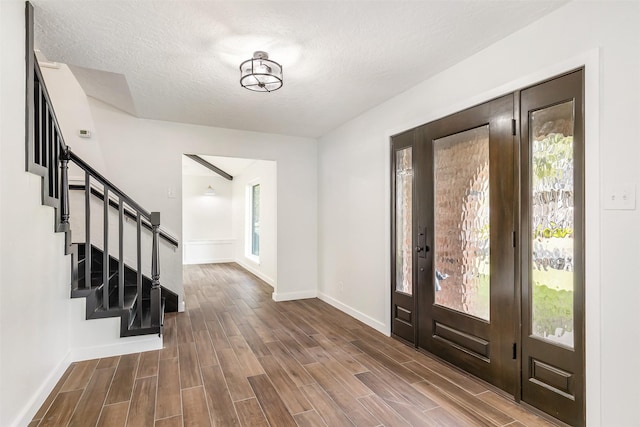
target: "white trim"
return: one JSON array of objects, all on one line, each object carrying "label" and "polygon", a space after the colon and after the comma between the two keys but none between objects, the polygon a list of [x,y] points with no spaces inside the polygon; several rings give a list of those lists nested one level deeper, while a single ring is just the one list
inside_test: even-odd
[{"label": "white trim", "polygon": [[159,350],[163,348],[163,338],[155,334],[150,335],[127,337],[122,337],[117,343],[99,346],[74,348],[69,351],[71,361],[78,361],[109,357],[113,356],[150,351],[155,350]]},{"label": "white trim", "polygon": [[209,257],[207,258],[201,258],[186,260],[183,261],[183,265],[193,265],[210,264],[227,263],[231,263],[236,261],[232,257],[226,258]]},{"label": "white trim", "polygon": [[274,288],[275,288],[276,284],[274,279],[266,275],[262,272],[254,267],[251,266],[239,258],[238,258],[233,261],[249,272],[258,277]]},{"label": "white trim", "polygon": [[250,253],[246,253],[244,256],[246,259],[259,266],[260,265],[261,265],[259,256],[256,256]]},{"label": "white trim", "polygon": [[[601,187],[600,140],[600,83],[601,51],[596,48],[587,51],[561,62],[543,67],[528,75],[435,111],[411,122],[388,129],[386,133],[385,145],[390,143],[391,136],[481,103],[526,87],[584,66],[585,72],[584,90],[585,94],[585,302],[585,389],[586,424],[601,425],[602,421],[601,371],[601,309],[600,304],[601,282]],[[388,144],[385,149],[385,164],[386,172],[384,188],[385,194],[385,224],[390,224],[391,216],[389,201],[391,196],[390,185],[390,150]],[[390,263],[391,231],[388,225],[385,230],[386,262],[385,270],[387,283],[391,283]],[[387,308],[385,318],[386,323],[381,326],[381,332],[388,334],[391,328],[391,292],[386,292],[385,303]]]},{"label": "white trim", "polygon": [[[258,251],[258,255],[252,254],[253,244],[252,238],[253,236],[253,188],[256,186],[261,186],[261,177],[257,177],[245,183],[245,224],[244,226],[245,242],[243,250],[244,257],[257,264],[260,265],[260,251]],[[262,200],[262,193],[260,190],[259,199],[259,210],[261,210]],[[257,233],[260,240],[260,232]]]},{"label": "white trim", "polygon": [[315,298],[317,297],[318,293],[316,290],[306,290],[304,291],[298,291],[294,292],[282,293],[274,292],[272,295],[272,299],[277,302],[296,300]]},{"label": "white trim", "polygon": [[71,353],[68,353],[42,383],[33,395],[31,399],[23,407],[22,411],[16,415],[15,422],[9,427],[27,426],[33,418],[45,401],[64,373],[72,362],[71,357]]},{"label": "white trim", "polygon": [[601,308],[600,303],[601,281],[601,185],[600,142],[600,81],[601,53],[598,48],[584,54],[583,61],[585,68],[585,190],[585,336],[585,386],[586,424],[601,425],[602,421],[601,370]]},{"label": "white trim", "polygon": [[387,336],[391,336],[387,329],[387,325],[351,307],[324,293],[319,292],[317,296],[319,299],[346,313],[381,333]]},{"label": "white trim", "polygon": [[147,336],[127,337],[121,338],[121,342],[111,345],[71,349],[62,360],[43,382],[30,400],[16,418],[16,422],[11,427],[25,426],[29,424],[56,385],[71,363],[79,361],[95,359],[154,350],[159,350],[163,348],[163,339],[155,335]]},{"label": "white trim", "polygon": [[208,264],[234,262],[235,239],[203,239],[201,240],[191,240],[183,242],[183,265],[196,264]]}]

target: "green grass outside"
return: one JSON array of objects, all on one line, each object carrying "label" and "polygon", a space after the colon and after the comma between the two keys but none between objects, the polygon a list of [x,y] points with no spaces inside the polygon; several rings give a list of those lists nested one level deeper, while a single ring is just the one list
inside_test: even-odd
[{"label": "green grass outside", "polygon": [[[554,335],[557,328],[567,331],[573,331],[573,272],[549,269],[548,271],[534,271],[533,298],[532,308],[535,327],[534,333],[541,336]],[[490,287],[488,274],[479,275],[479,285],[476,297],[476,306],[477,312],[473,314],[482,318],[489,318]]]}]

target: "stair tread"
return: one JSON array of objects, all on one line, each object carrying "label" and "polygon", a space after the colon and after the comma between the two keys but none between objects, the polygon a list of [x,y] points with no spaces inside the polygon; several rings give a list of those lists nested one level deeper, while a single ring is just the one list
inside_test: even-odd
[{"label": "stair tread", "polygon": [[131,309],[134,305],[137,298],[137,293],[133,290],[129,290],[132,288],[125,288],[123,309],[118,307],[118,295],[117,290],[110,293],[109,309],[106,311],[102,305],[98,306],[95,311],[97,313],[103,313],[109,311],[116,311],[127,310]]},{"label": "stair tread", "polygon": [[[102,286],[103,280],[102,282],[103,277],[101,272],[96,272],[91,274],[91,288],[93,289],[98,288]],[[125,273],[125,287],[137,287],[137,282],[132,281],[127,279]],[[78,278],[78,289],[84,289],[85,277]],[[117,272],[110,274],[109,279],[110,281],[117,280],[118,276]]]}]

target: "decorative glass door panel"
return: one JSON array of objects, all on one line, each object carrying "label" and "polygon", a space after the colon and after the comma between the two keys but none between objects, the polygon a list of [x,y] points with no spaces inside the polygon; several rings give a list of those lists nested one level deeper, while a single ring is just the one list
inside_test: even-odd
[{"label": "decorative glass door panel", "polygon": [[488,321],[490,317],[490,262],[489,171],[489,124],[439,139],[433,141],[434,165],[435,204],[434,269],[435,304],[450,308]]},{"label": "decorative glass door panel", "polygon": [[414,239],[415,225],[414,206],[414,166],[415,160],[414,137],[413,130],[399,135],[392,137],[391,158],[392,175],[391,180],[392,213],[391,238],[392,242],[391,255],[392,261],[391,270],[392,334],[410,343],[415,343],[416,320],[415,293],[416,254],[414,255],[416,243],[419,239]]},{"label": "decorative glass door panel", "polygon": [[574,218],[574,100],[542,109],[530,113],[531,167],[531,217],[530,230],[533,248],[531,253],[532,313],[532,335],[573,348],[574,344],[574,275],[573,268],[575,223]]},{"label": "decorative glass door panel", "polygon": [[396,152],[396,174],[395,178],[396,190],[395,194],[396,202],[396,221],[395,225],[396,235],[396,291],[411,295],[413,294],[413,242],[412,237],[413,229],[412,224],[413,176],[412,147],[407,147]]}]

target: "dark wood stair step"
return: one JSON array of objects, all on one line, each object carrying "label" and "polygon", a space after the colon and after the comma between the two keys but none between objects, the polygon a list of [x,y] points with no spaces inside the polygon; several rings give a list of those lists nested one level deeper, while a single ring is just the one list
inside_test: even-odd
[{"label": "dark wood stair step", "polygon": [[[151,320],[150,299],[145,299],[141,301],[142,305],[142,317],[137,317],[137,310],[132,314],[134,315],[127,329],[121,331],[121,336],[134,336],[161,333],[161,326],[151,326]],[[161,316],[162,314],[161,325],[164,321],[165,303],[165,298],[162,299]]]},{"label": "dark wood stair step", "polygon": [[135,289],[125,286],[124,301],[123,309],[118,306],[118,288],[112,289],[109,295],[109,309],[105,309],[102,304],[98,305],[91,316],[93,318],[100,318],[121,316],[123,314],[128,311],[134,310],[138,295]]},{"label": "dark wood stair step", "polygon": [[[119,289],[119,260],[113,256],[109,256],[109,309],[103,308],[103,277],[102,273],[103,263],[103,252],[98,248],[92,245],[91,250],[92,255],[91,262],[90,288],[84,289],[86,269],[85,247],[84,243],[75,243],[75,248],[77,260],[76,266],[77,278],[75,282],[75,288],[72,288],[72,297],[87,297],[87,319],[99,318],[121,317],[121,329],[120,333],[121,337],[162,333],[160,325],[151,326],[151,310],[149,297],[152,283],[149,277],[142,275],[142,294],[138,296],[138,275],[136,270],[125,264],[124,269],[124,304],[123,308],[118,307]],[[177,311],[178,295],[162,287],[161,305],[161,325],[164,320],[164,310]]]}]

